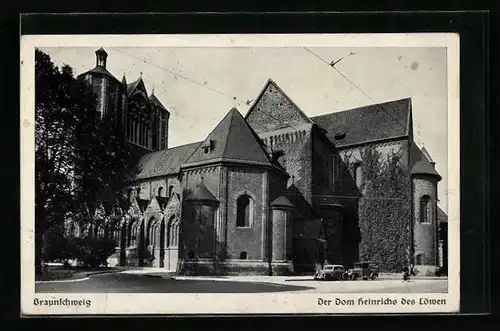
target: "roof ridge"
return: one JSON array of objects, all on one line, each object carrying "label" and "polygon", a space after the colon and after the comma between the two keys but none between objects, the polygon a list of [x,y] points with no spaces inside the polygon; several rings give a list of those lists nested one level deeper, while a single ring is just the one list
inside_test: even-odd
[{"label": "roof ridge", "polygon": [[234,119],[234,114],[233,116],[234,111],[238,112],[237,108],[235,107],[234,107],[225,115],[227,116],[231,114],[231,117],[229,122],[228,129],[225,133],[224,142],[224,147],[222,150],[222,158],[224,158],[228,144],[228,138],[230,129],[232,126]]},{"label": "roof ridge", "polygon": [[257,143],[260,147],[262,151],[266,157],[268,161],[272,164],[272,161],[266,149],[264,148],[262,140],[255,131],[248,123],[245,119],[246,118],[242,118],[244,122],[245,125],[255,139]]},{"label": "roof ridge", "polygon": [[375,103],[369,104],[362,106],[346,109],[332,112],[313,116],[311,116],[311,119],[326,116],[333,114],[343,113],[346,112],[360,109],[369,107],[373,107],[383,105],[399,102],[406,100],[411,100],[411,97],[406,97],[408,98],[404,98],[387,101],[379,103]]},{"label": "roof ridge", "polygon": [[259,93],[255,99],[255,100],[252,105],[247,112],[244,117],[245,121],[248,118],[249,114],[253,111],[255,107],[258,103],[258,101],[262,96],[268,87],[268,86],[272,84],[293,106],[297,109],[299,113],[307,122],[312,123],[314,122],[311,119],[295,102],[275,81],[271,78],[268,78],[268,79]]},{"label": "roof ridge", "polygon": [[[268,162],[272,163],[270,158],[267,152],[262,145],[262,141],[261,139],[251,127],[245,119],[241,114],[236,107],[234,107],[230,110],[234,111],[233,110],[237,112],[243,122],[244,128],[245,126],[247,130],[254,139],[260,148]],[[226,144],[222,156],[225,157],[225,150],[227,146],[227,140],[229,139],[226,139]],[[230,126],[231,129],[232,121],[234,121],[234,116],[232,116]],[[227,133],[229,136],[229,129]]]}]

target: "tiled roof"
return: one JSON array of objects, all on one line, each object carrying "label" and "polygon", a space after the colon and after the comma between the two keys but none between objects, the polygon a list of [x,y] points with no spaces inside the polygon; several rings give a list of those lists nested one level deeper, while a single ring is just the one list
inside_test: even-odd
[{"label": "tiled roof", "polygon": [[437,214],[437,218],[438,222],[446,222],[448,221],[448,217],[446,213],[438,206]]},{"label": "tiled roof", "polygon": [[179,173],[181,166],[200,144],[200,142],[196,142],[190,144],[184,145],[146,154],[139,162],[137,169],[138,172],[134,179],[142,179],[159,176],[164,176]]},{"label": "tiled roof", "polygon": [[97,74],[104,75],[108,77],[109,77],[117,82],[120,82],[116,77],[111,74],[108,70],[101,66],[96,66],[96,67],[90,70],[79,75],[77,76],[80,77],[84,76],[90,73],[93,74]]},{"label": "tiled roof", "polygon": [[[199,146],[186,162],[186,165],[196,165],[213,161],[227,161],[242,162],[254,164],[272,165],[271,161],[264,148],[261,140],[257,135],[250,127],[236,108],[232,108],[228,113],[208,136],[203,142],[203,146]],[[204,145],[210,146],[210,152],[204,153]]]},{"label": "tiled roof", "polygon": [[218,200],[210,190],[202,183],[200,183],[195,189],[195,190],[188,193],[185,198],[184,201],[200,201],[217,202]]},{"label": "tiled roof", "polygon": [[[370,142],[375,140],[386,139],[408,135],[409,118],[411,109],[411,99],[408,98],[389,102],[371,105],[333,113],[312,117],[311,118],[325,133],[329,140],[337,146],[344,146]],[[343,139],[336,139],[336,135],[341,138]]]},{"label": "tiled roof", "polygon": [[440,180],[441,177],[430,160],[429,159],[430,157],[427,151],[424,149],[425,153],[412,141],[410,148],[410,164],[411,174],[414,175],[420,174],[421,175],[430,175],[439,177]]}]

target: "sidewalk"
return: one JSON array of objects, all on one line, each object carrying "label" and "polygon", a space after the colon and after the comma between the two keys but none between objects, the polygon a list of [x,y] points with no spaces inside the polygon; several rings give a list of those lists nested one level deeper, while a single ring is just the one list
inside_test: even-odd
[{"label": "sidewalk", "polygon": [[[137,267],[131,268],[119,272],[127,274],[143,275],[143,276],[156,278],[182,280],[199,280],[222,281],[260,282],[264,282],[281,283],[311,281],[313,280],[313,275],[287,276],[248,275],[236,275],[214,276],[188,276],[176,275],[176,272],[172,270],[162,269],[160,268]],[[402,276],[400,273],[383,273],[376,279],[381,280],[400,280]],[[447,277],[425,276],[413,276],[411,280],[442,280],[447,279]]]}]

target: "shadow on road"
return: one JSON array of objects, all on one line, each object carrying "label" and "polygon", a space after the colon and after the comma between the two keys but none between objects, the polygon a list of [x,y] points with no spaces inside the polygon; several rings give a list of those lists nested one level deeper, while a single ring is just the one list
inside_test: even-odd
[{"label": "shadow on road", "polygon": [[78,282],[56,283],[40,283],[35,285],[35,293],[263,293],[310,290],[314,287],[257,282],[201,280],[187,280],[165,279],[154,278],[135,275],[114,274],[92,276],[89,280]]}]

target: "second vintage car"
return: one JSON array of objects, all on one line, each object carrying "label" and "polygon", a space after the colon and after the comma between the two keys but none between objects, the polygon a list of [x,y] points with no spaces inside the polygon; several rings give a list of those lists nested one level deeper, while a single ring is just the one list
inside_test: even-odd
[{"label": "second vintage car", "polygon": [[315,280],[340,280],[344,279],[345,271],[344,266],[340,265],[333,265],[329,264],[331,265],[324,265],[323,268],[315,272],[314,277]]},{"label": "second vintage car", "polygon": [[369,262],[359,262],[355,263],[353,268],[347,271],[347,278],[353,280],[360,279],[360,278],[365,280],[369,279],[374,280],[379,277],[379,267],[377,263]]}]

